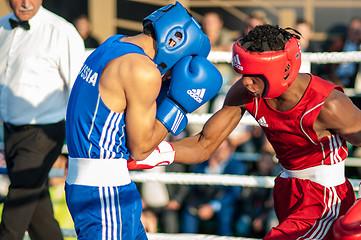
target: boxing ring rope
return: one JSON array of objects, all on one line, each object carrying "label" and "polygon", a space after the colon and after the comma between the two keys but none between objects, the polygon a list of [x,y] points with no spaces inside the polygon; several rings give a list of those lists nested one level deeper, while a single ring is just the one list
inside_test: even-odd
[{"label": "boxing ring rope", "polygon": [[[237,186],[250,187],[273,188],[274,186],[274,181],[275,177],[269,176],[259,176],[241,175],[219,174],[210,174],[188,173],[180,173],[170,172],[156,173],[140,171],[131,171],[130,173],[131,179],[135,182],[147,182],[151,181],[160,182],[166,184],[196,185],[214,185]],[[361,181],[361,179],[349,179],[353,187],[354,191],[359,191],[359,184]]]},{"label": "boxing ring rope", "polygon": [[[302,61],[310,62],[320,64],[331,63],[354,62],[361,62],[361,51],[354,51],[350,52],[316,52],[318,53],[304,52],[302,54]],[[208,58],[211,62],[216,63],[231,63],[232,56],[232,52],[218,51],[213,51],[209,54]]]},{"label": "boxing ring rope", "polygon": [[135,182],[148,182],[152,181],[159,182],[166,184],[194,185],[213,185],[236,186],[250,187],[273,188],[274,186],[274,177],[268,176],[257,176],[241,175],[219,174],[210,174],[190,173],[168,172],[158,173],[160,172],[155,173],[143,171],[131,171],[130,173],[131,179]]},{"label": "boxing ring rope", "polygon": [[[187,115],[189,124],[203,124],[213,115],[211,114],[205,113],[203,114],[189,114]],[[249,125],[253,125],[257,126],[259,125],[255,119],[249,114],[247,112],[242,118],[240,122],[240,124]]]},{"label": "boxing ring rope", "polygon": [[[152,181],[167,184],[194,185],[214,185],[237,186],[250,187],[273,188],[274,186],[274,181],[275,177],[271,176],[261,176],[241,175],[219,174],[210,174],[190,173],[170,172],[156,173],[144,171],[130,171],[130,175],[131,179],[135,182],[148,182]],[[49,177],[64,177],[64,169],[51,169]],[[349,179],[353,187],[354,191],[359,191],[359,184],[361,181],[361,179]],[[0,169],[0,174],[6,174],[6,168],[2,167]]]},{"label": "boxing ring rope", "polygon": [[[314,53],[308,52],[302,52],[302,61],[320,64],[331,63],[354,62],[361,62],[361,51],[353,51],[351,52],[318,52]],[[232,57],[232,53],[224,51],[211,51],[207,59],[214,63],[231,63]],[[93,49],[88,49],[84,55],[84,59],[89,56]]]},{"label": "boxing ring rope", "polygon": [[[262,240],[260,239],[251,238],[235,237],[230,237],[213,235],[197,234],[175,234],[155,233],[147,233],[148,240],[200,240]],[[62,229],[63,235],[69,237],[76,237],[76,232],[72,229]],[[27,240],[27,238],[24,238],[24,240]]]},{"label": "boxing ring rope", "polygon": [[147,235],[149,240],[197,240],[257,240],[253,238],[234,237],[218,236],[214,235],[194,234],[167,234],[159,233],[155,234],[149,233]]}]

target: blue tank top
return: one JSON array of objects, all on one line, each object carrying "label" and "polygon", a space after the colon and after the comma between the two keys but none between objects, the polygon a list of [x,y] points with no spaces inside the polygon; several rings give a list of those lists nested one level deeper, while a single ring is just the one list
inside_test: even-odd
[{"label": "blue tank top", "polygon": [[126,145],[125,122],[125,113],[118,113],[110,110],[103,102],[100,96],[99,89],[99,80],[105,66],[112,60],[129,53],[137,53],[146,55],[140,47],[132,44],[119,41],[125,35],[116,35],[107,39],[104,43],[94,50],[86,60],[75,82],[71,92],[67,110],[66,121],[66,136],[69,156],[75,158],[98,158],[102,159],[119,158],[129,159],[129,152]]}]

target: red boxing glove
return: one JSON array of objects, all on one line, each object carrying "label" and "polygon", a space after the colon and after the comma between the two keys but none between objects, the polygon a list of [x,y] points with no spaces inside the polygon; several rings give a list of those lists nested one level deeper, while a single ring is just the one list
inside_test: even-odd
[{"label": "red boxing glove", "polygon": [[334,236],[336,240],[361,240],[361,199],[358,199],[351,207],[346,213],[345,215],[338,218],[334,225],[333,230]]},{"label": "red boxing glove", "polygon": [[172,144],[166,141],[162,141],[158,146],[146,159],[138,161],[135,160],[130,157],[128,161],[127,162],[127,166],[129,170],[149,169],[153,168],[157,166],[164,166],[169,165],[174,162],[175,156],[175,152],[173,147]]}]

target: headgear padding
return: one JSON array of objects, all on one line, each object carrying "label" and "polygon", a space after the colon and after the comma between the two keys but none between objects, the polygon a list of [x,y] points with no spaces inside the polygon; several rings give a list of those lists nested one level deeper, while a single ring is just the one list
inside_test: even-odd
[{"label": "headgear padding", "polygon": [[[178,1],[174,5],[170,4],[155,11],[147,17],[143,19],[143,26],[150,22],[153,26],[155,33],[157,45],[157,51],[153,60],[157,64],[158,68],[162,74],[166,73],[174,64],[184,56],[193,55],[197,55],[207,57],[211,48],[210,42],[207,36],[203,33],[199,24]],[[174,46],[171,45],[172,40],[175,42]]]},{"label": "headgear padding", "polygon": [[242,74],[253,75],[263,75],[266,79],[267,82],[263,98],[274,98],[280,96],[292,83],[295,79],[299,71],[301,64],[301,52],[298,40],[296,37],[292,37],[286,42],[284,50],[276,51],[250,52],[240,45],[240,39],[233,46],[233,58],[232,65],[235,71]]}]

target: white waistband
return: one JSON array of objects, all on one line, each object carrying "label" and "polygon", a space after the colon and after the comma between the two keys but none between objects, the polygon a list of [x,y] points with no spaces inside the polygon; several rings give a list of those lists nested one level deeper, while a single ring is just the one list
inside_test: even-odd
[{"label": "white waistband", "polygon": [[292,178],[307,179],[320,184],[326,187],[333,187],[341,184],[345,182],[345,165],[344,161],[331,165],[321,165],[302,170],[288,170],[283,168],[283,173],[279,177],[288,178]]},{"label": "white waistband", "polygon": [[123,159],[96,159],[74,158],[69,157],[69,163],[67,176],[66,181],[69,184],[73,184],[91,186],[119,186],[129,184],[131,181],[128,170],[127,165],[127,160]]}]

